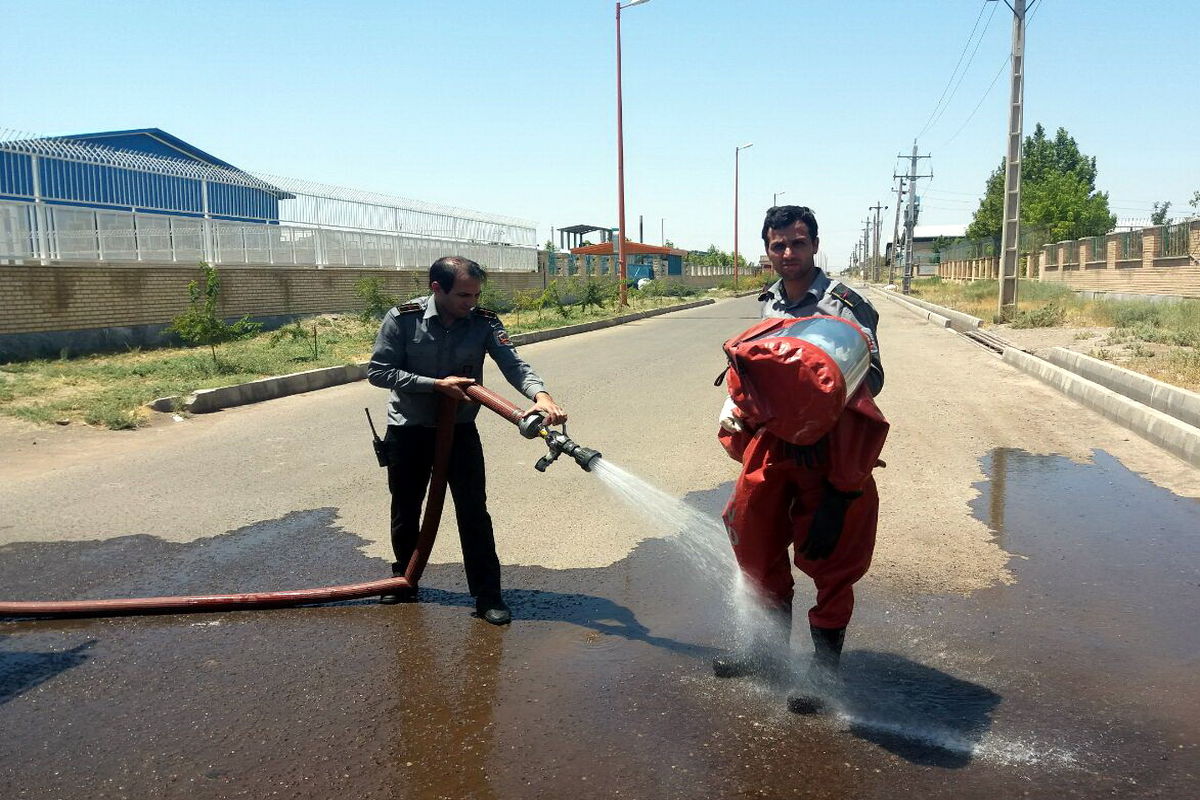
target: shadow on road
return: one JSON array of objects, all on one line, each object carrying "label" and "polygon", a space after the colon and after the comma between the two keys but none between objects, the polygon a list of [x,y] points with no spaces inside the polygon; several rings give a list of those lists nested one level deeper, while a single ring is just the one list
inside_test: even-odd
[{"label": "shadow on road", "polygon": [[946,768],[961,768],[969,764],[991,724],[991,714],[1003,698],[986,687],[959,679],[896,654],[870,651],[857,651],[845,654],[844,667],[846,688],[840,711],[848,722],[852,733],[916,764]]},{"label": "shadow on road", "polygon": [[[50,679],[85,662],[89,657],[87,651],[97,642],[93,638],[67,650],[58,652],[35,652],[0,649],[0,705]],[[0,646],[4,645],[4,640],[12,637],[0,637]]]},{"label": "shadow on road", "polygon": [[[594,595],[529,589],[505,589],[504,596],[517,621],[565,622],[598,632],[648,644],[683,656],[708,659],[717,653],[715,648],[656,635],[638,620],[636,616],[629,608],[607,598]],[[421,603],[450,606],[473,607],[474,601],[468,593],[421,586]]]}]

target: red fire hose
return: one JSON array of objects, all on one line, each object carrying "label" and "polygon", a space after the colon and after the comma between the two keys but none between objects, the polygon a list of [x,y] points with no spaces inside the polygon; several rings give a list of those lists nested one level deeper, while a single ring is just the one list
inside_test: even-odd
[{"label": "red fire hose", "polygon": [[[403,576],[353,584],[305,589],[218,595],[176,596],[97,600],[0,602],[0,617],[18,616],[24,617],[103,616],[128,614],[208,612],[255,608],[274,608],[364,598],[416,587],[426,565],[435,541],[444,504],[449,458],[453,441],[457,400],[441,398],[432,471],[426,505],[416,547]],[[515,425],[523,425],[526,421],[522,410],[486,387],[476,384],[464,389],[468,396]],[[521,428],[524,436],[546,438],[550,446],[572,454],[586,470],[599,453],[577,446],[562,434],[549,431],[536,419],[535,424]]]},{"label": "red fire hose", "polygon": [[435,540],[444,503],[449,458],[454,432],[454,424],[457,401],[444,397],[439,407],[438,427],[428,497],[416,548],[403,576],[353,584],[292,590],[217,595],[173,596],[96,600],[0,602],[0,616],[58,617],[63,616],[103,616],[127,614],[208,612],[257,608],[273,608],[356,599],[375,596],[417,586]]}]

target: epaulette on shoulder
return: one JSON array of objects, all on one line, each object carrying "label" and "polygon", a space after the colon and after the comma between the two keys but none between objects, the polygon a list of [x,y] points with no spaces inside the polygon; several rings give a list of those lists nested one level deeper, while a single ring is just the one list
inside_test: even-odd
[{"label": "epaulette on shoulder", "polygon": [[420,304],[415,302],[395,306],[398,314],[403,314],[416,312],[424,310]]},{"label": "epaulette on shoulder", "polygon": [[474,309],[475,313],[485,318],[492,319],[499,319],[498,313],[480,306],[476,306]]},{"label": "epaulette on shoulder", "polygon": [[852,309],[864,302],[862,297],[844,284],[838,283],[829,289],[829,294],[836,298]]}]

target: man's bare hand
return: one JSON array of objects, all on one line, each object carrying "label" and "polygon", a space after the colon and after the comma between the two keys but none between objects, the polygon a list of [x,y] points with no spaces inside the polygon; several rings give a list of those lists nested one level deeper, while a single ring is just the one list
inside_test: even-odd
[{"label": "man's bare hand", "polygon": [[539,392],[535,397],[534,405],[525,411],[523,416],[527,416],[533,413],[539,413],[543,415],[547,425],[557,425],[566,422],[568,417],[564,409],[557,405],[551,396],[545,392]]},{"label": "man's bare hand", "polygon": [[471,378],[454,376],[434,380],[434,389],[440,393],[460,401],[473,402],[469,396],[465,394],[464,389],[469,386],[474,384],[475,380]]}]

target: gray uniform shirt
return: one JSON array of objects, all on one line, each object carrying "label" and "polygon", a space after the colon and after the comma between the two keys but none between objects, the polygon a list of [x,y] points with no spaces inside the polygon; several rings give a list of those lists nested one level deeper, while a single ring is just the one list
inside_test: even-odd
[{"label": "gray uniform shirt", "polygon": [[[431,294],[390,310],[384,317],[367,370],[367,378],[372,385],[391,390],[388,417],[388,425],[435,426],[440,395],[434,388],[434,380],[451,376],[471,377],[482,383],[484,354],[490,354],[510,384],[531,400],[546,387],[530,366],[521,359],[498,318],[493,312],[476,307],[466,318],[455,320],[449,327],[443,326]],[[460,423],[474,421],[479,409],[476,403],[461,403],[455,420]]]},{"label": "gray uniform shirt", "polygon": [[824,315],[853,320],[862,328],[870,340],[871,364],[866,380],[872,395],[878,395],[884,383],[884,373],[880,357],[877,335],[878,314],[868,301],[838,282],[832,281],[821,269],[814,267],[815,276],[807,292],[801,298],[791,299],[785,295],[782,278],[773,284],[758,298],[761,303],[761,318],[778,317],[791,317],[796,318],[815,315]]}]

